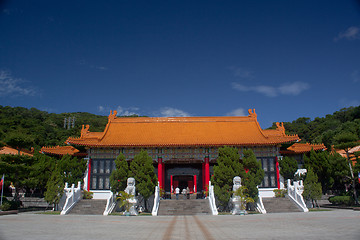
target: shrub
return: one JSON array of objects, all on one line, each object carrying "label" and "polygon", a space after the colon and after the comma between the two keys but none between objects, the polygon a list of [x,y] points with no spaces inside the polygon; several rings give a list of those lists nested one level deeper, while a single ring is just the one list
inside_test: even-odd
[{"label": "shrub", "polygon": [[354,198],[353,200],[352,196],[333,196],[328,199],[332,204],[337,205],[353,205],[354,203]]},{"label": "shrub", "polygon": [[7,200],[4,196],[3,199],[3,201],[1,206],[0,207],[1,210],[4,211],[13,210],[17,210],[21,205],[21,201],[17,200],[10,200],[12,201]]},{"label": "shrub", "polygon": [[6,211],[10,210],[11,206],[12,205],[8,202],[3,202],[3,203],[0,207],[0,208],[2,211]]},{"label": "shrub", "polygon": [[287,193],[287,190],[285,189],[274,189],[273,192],[275,193],[275,197],[278,198],[284,198],[286,193]]},{"label": "shrub", "polygon": [[93,197],[93,192],[92,192],[85,190],[83,192],[83,199],[92,199]]}]

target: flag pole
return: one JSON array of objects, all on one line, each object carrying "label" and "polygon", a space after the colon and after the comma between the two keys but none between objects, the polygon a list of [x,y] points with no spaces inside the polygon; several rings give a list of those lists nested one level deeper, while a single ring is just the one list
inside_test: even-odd
[{"label": "flag pole", "polygon": [[4,191],[4,186],[5,178],[5,174],[2,175],[4,176],[0,179],[2,180],[1,183],[1,201],[0,206],[2,206],[2,199]]},{"label": "flag pole", "polygon": [[4,175],[3,173],[2,181],[2,185],[1,188],[2,186],[1,191],[1,201],[0,205],[2,206],[3,195],[4,183]]}]

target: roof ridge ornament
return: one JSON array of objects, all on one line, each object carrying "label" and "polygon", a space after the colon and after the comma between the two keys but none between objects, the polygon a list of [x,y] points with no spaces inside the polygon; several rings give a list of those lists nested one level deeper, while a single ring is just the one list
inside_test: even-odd
[{"label": "roof ridge ornament", "polygon": [[257,114],[255,113],[255,109],[248,109],[249,117],[251,118],[255,118],[256,119],[257,118]]},{"label": "roof ridge ornament", "polygon": [[275,130],[280,131],[284,136],[285,134],[285,129],[284,124],[285,123],[281,122],[282,123],[276,122],[277,129]]},{"label": "roof ridge ornament", "polygon": [[82,125],[81,135],[81,139],[82,138],[89,133],[89,131],[90,125],[85,125],[87,126]]},{"label": "roof ridge ornament", "polygon": [[108,118],[110,122],[110,120],[112,120],[116,119],[117,111],[116,110],[112,111],[110,109],[110,114]]}]

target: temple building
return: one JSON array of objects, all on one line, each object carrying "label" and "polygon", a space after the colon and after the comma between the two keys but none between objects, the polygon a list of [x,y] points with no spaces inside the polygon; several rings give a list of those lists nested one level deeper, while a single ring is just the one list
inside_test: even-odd
[{"label": "temple building", "polygon": [[304,155],[308,155],[309,154],[311,150],[318,151],[323,151],[327,150],[326,146],[323,144],[319,144],[301,143],[295,143],[284,150],[280,150],[280,155],[285,156],[293,157],[298,163],[298,168],[300,169],[304,168]]},{"label": "temple building", "polygon": [[71,145],[86,146],[88,156],[88,166],[86,183],[86,188],[96,193],[109,192],[111,186],[109,179],[111,172],[115,168],[114,159],[122,152],[129,162],[143,149],[152,157],[160,187],[168,193],[173,192],[176,187],[184,188],[189,187],[191,192],[200,193],[206,189],[218,155],[218,147],[229,146],[238,148],[241,157],[243,149],[252,149],[265,171],[265,176],[260,188],[274,189],[280,187],[280,178],[277,160],[279,156],[280,144],[293,142],[301,140],[297,135],[286,135],[284,125],[277,122],[277,129],[263,130],[258,123],[256,111],[249,109],[249,116],[235,117],[133,117],[132,118],[118,117],[116,111],[110,112],[104,132],[89,132],[90,125],[83,126],[80,138],[69,137],[66,142]]}]

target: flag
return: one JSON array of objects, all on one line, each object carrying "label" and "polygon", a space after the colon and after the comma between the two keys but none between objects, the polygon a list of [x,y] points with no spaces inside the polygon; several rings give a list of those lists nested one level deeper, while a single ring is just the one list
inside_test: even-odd
[{"label": "flag", "polygon": [[2,190],[4,183],[4,173],[3,175],[0,182],[0,190]]},{"label": "flag", "polygon": [[360,172],[358,172],[358,180],[360,184]]},{"label": "flag", "polygon": [[0,187],[1,193],[0,204],[2,207],[3,197],[3,193],[4,179],[4,173],[3,175],[0,182]]}]

